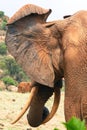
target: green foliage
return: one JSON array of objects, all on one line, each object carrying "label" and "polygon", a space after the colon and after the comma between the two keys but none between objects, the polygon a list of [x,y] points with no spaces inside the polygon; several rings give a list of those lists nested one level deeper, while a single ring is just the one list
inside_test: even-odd
[{"label": "green foliage", "polygon": [[[72,117],[69,121],[65,123],[66,122],[63,123],[65,126],[67,130],[86,130],[85,121],[84,120],[82,121],[79,119],[75,117]],[[60,130],[58,128],[54,128],[54,130]]]},{"label": "green foliage", "polygon": [[3,17],[3,21],[7,23],[7,21],[6,17]]},{"label": "green foliage", "polygon": [[13,77],[13,78],[19,82],[23,81],[21,80],[28,81],[29,80],[25,73],[23,72],[22,68],[18,65],[14,59],[10,57],[6,57],[5,60],[6,67],[8,71],[8,74]]},{"label": "green foliage", "polygon": [[58,128],[54,128],[54,130],[60,130]]},{"label": "green foliage", "polygon": [[10,75],[13,76],[17,73],[18,73],[20,68],[18,66],[13,58],[7,57],[6,56],[5,63]]},{"label": "green foliage", "polygon": [[6,30],[6,26],[8,17],[4,15],[4,12],[2,11],[0,11],[0,30]]},{"label": "green foliage", "polygon": [[85,121],[81,121],[81,120],[75,117],[73,117],[68,121],[69,122],[63,123],[67,129],[68,130],[86,130]]},{"label": "green foliage", "polygon": [[17,83],[12,77],[6,76],[8,77],[5,77],[1,80],[7,85],[17,85]]},{"label": "green foliage", "polygon": [[[0,44],[0,68],[3,72],[3,73],[0,78],[4,78],[3,79],[5,83],[10,85],[10,84],[14,85],[16,83],[13,81],[17,81],[17,83],[18,83],[22,81],[29,81],[29,79],[27,75],[26,75],[22,69],[11,56],[7,55],[7,48],[5,43],[3,42],[1,43]],[[3,11],[0,11],[0,26],[1,34],[0,35],[4,35],[1,33],[6,31],[4,31],[6,28],[6,26],[8,18],[9,17],[5,16]],[[8,78],[5,77],[11,77],[12,79],[12,80]]]},{"label": "green foliage", "polygon": [[4,12],[2,11],[0,11],[0,17],[1,19],[4,15]]},{"label": "green foliage", "polygon": [[0,55],[0,69],[3,70],[3,74],[1,78],[8,76],[11,77],[16,81],[17,81],[17,83],[21,82],[22,81],[29,81],[29,80],[28,76],[24,73],[22,69],[11,56],[2,55],[4,56]]},{"label": "green foliage", "polygon": [[6,46],[4,42],[0,43],[0,54],[3,55],[7,54],[7,50]]},{"label": "green foliage", "polygon": [[2,59],[0,56],[0,69],[5,70],[5,66],[4,57],[4,55]]},{"label": "green foliage", "polygon": [[1,30],[6,30],[6,27],[7,21],[3,20],[1,24]]}]

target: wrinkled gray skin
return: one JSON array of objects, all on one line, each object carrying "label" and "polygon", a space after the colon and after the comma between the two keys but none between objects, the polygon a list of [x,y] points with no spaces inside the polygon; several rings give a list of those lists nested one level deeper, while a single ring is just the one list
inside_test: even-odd
[{"label": "wrinkled gray skin", "polygon": [[[63,20],[59,20],[51,22],[52,23],[47,23],[43,20],[42,15],[38,14],[32,14],[22,18],[12,23],[8,23],[8,28],[6,38],[6,42],[9,52],[13,55],[17,62],[21,65],[24,70],[35,82],[34,86],[39,87],[38,93],[34,98],[32,103],[27,117],[30,124],[30,125],[35,127],[40,125],[44,119],[42,118],[46,118],[43,115],[47,116],[46,111],[47,110],[43,108],[45,103],[53,93],[55,86],[57,86],[59,90],[61,86],[60,83],[61,79],[64,75],[65,81],[65,104],[64,102],[65,110],[65,117],[66,121],[70,119],[73,116],[75,116],[81,119],[81,120],[85,119],[87,125],[87,11],[80,11],[75,14]],[[45,13],[44,18],[46,14]]]},{"label": "wrinkled gray skin", "polygon": [[[39,87],[38,92],[34,97],[32,103],[30,107],[29,112],[27,115],[27,117],[29,124],[30,125],[34,127],[36,127],[40,125],[47,116],[49,114],[49,110],[44,106],[46,102],[49,98],[50,97],[54,94],[53,93],[54,89],[53,89],[48,86],[46,86],[35,82],[34,81],[33,86],[38,87]],[[58,83],[55,84],[54,88],[57,87],[58,87],[57,90],[60,96],[60,87],[62,87],[62,80],[59,80]]]}]

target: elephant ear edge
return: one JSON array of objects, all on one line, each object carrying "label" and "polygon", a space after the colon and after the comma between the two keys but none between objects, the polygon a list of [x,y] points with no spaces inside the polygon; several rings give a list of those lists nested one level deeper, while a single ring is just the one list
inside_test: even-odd
[{"label": "elephant ear edge", "polygon": [[8,24],[12,24],[22,18],[29,15],[34,14],[43,15],[44,14],[43,22],[44,20],[45,22],[48,16],[49,16],[52,11],[51,9],[45,9],[40,7],[36,5],[30,4],[26,4],[28,5],[25,5],[18,10],[8,21]]}]

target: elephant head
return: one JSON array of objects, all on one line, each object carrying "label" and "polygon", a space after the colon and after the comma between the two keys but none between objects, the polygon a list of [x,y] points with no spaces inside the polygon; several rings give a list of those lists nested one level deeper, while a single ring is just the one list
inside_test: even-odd
[{"label": "elephant head", "polygon": [[[56,26],[52,26],[55,24],[53,22],[46,24],[46,20],[47,16],[51,13],[51,10],[46,10],[36,6],[32,5],[26,5],[20,9],[8,22],[8,29],[6,37],[6,43],[8,47],[9,52],[13,55],[16,60],[23,68],[30,78],[42,84],[52,87],[54,86],[54,82],[56,79],[55,75],[56,71],[60,71],[56,74],[61,73],[59,64],[63,63],[62,62],[62,54],[59,47],[58,40],[60,36],[60,33],[58,36],[58,30],[57,32]],[[55,71],[54,69],[55,67]]]},{"label": "elephant head", "polygon": [[[49,10],[43,9],[37,6],[33,5],[24,5],[19,11],[14,14],[12,18],[9,19],[8,24],[7,23],[8,28],[6,36],[6,42],[8,49],[11,54],[16,60],[18,64],[20,64],[28,76],[33,80],[31,93],[28,101],[28,105],[26,105],[22,112],[23,113],[28,108],[30,103],[30,108],[28,116],[28,120],[29,124],[33,126],[37,126],[41,124],[42,122],[44,123],[51,118],[54,114],[57,108],[60,99],[60,95],[61,79],[63,77],[62,60],[62,53],[59,46],[58,42],[59,37],[61,37],[61,36],[58,32],[55,25],[54,26],[54,22],[46,23],[46,19],[51,12],[50,8]],[[48,115],[48,111],[44,106],[45,103],[52,94],[54,90],[55,92],[55,96],[54,103],[55,104],[52,110],[52,115],[50,116],[49,114],[48,119],[44,120],[47,115]],[[54,89],[54,86],[57,86],[59,90],[55,91]],[[21,114],[20,114],[16,120],[13,122],[15,122],[20,118]],[[35,88],[39,88],[36,91]],[[36,120],[37,118],[38,116],[38,120]],[[30,98],[33,97],[33,99]]]},{"label": "elephant head", "polygon": [[[64,19],[50,22],[46,22],[46,20],[48,16],[51,12],[51,10],[41,9],[43,8],[33,5],[25,5],[25,6],[21,8],[18,12],[16,12],[13,16],[8,22],[8,27],[6,37],[6,43],[9,51],[13,56],[16,60],[18,64],[20,64],[23,69],[26,73],[34,82],[32,85],[31,95],[32,99],[27,102],[30,104],[30,109],[27,117],[28,119],[29,124],[33,126],[37,126],[47,121],[47,119],[44,119],[48,116],[48,120],[53,116],[57,108],[57,105],[56,106],[54,105],[59,103],[60,92],[61,84],[61,79],[64,75],[65,81],[65,116],[66,120],[68,120],[73,116],[79,117],[81,119],[85,119],[87,123],[87,116],[86,112],[87,104],[87,98],[86,94],[87,90],[87,34],[87,19],[86,14],[87,16],[87,11],[80,11],[71,16]],[[51,113],[51,115],[52,116],[48,115],[47,109],[43,107],[45,103],[53,93],[54,92],[55,92],[55,96],[57,100],[58,101],[54,101],[54,104],[53,109]],[[29,106],[28,104],[24,109],[23,109],[22,113],[26,112],[25,111]],[[18,118],[19,119],[21,115],[21,113]],[[13,123],[16,122],[15,120]]]}]

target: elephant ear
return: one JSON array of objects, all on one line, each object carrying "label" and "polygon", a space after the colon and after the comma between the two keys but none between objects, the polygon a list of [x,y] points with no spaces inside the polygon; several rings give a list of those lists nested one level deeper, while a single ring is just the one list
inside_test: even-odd
[{"label": "elephant ear", "polygon": [[[30,15],[32,15],[32,14],[37,14],[38,16],[40,15],[40,19],[41,21],[45,22],[49,14],[51,13],[51,9],[44,9],[40,7],[35,5],[29,4],[23,6],[23,7],[18,10],[11,18],[9,19],[8,24],[11,24],[27,16],[30,17]],[[35,15],[33,16],[34,17]],[[36,18],[37,19],[37,18]],[[37,20],[38,21],[38,20]]]},{"label": "elephant ear", "polygon": [[[53,67],[51,59],[51,57],[47,48],[47,42],[49,42],[49,33],[46,33],[45,31],[45,27],[42,26],[43,23],[46,23],[46,20],[48,16],[51,12],[51,10],[44,9],[35,5],[25,5],[10,18],[7,25],[8,27],[7,33],[6,36],[6,42],[8,50],[11,54],[21,66],[23,69],[31,79],[42,84],[52,87],[54,86],[54,79],[55,79]],[[46,31],[49,32],[49,31],[50,30]],[[44,45],[44,49],[43,47]]]}]

